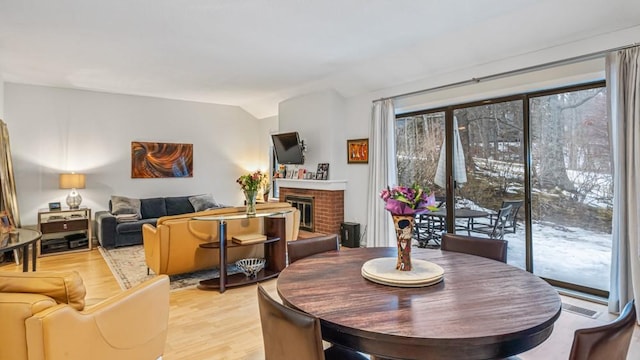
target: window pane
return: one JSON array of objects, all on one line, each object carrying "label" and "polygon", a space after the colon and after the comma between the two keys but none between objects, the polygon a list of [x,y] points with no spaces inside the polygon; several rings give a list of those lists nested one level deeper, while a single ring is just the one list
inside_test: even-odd
[{"label": "window pane", "polygon": [[[432,113],[400,118],[396,119],[396,157],[398,173],[398,184],[406,186],[417,183],[434,191],[439,199],[445,195],[443,189],[439,188],[433,183],[445,134],[444,112]],[[425,216],[417,216],[414,237],[421,248],[430,245],[438,245],[444,222],[434,222],[432,218]]]},{"label": "window pane", "polygon": [[[467,172],[466,183],[457,182],[456,193],[456,209],[469,209],[488,213],[489,217],[458,218],[456,232],[463,234],[468,232],[473,236],[503,239],[508,241],[508,263],[525,269],[525,229],[523,204],[524,200],[524,159],[523,136],[523,108],[521,99],[477,106],[454,110],[454,116],[457,121]],[[505,217],[502,222],[497,216],[502,207]],[[461,215],[466,212],[458,210],[455,213]]]},{"label": "window pane", "polygon": [[561,93],[533,98],[530,103],[532,162],[532,222],[534,273],[543,277],[606,291],[609,291],[609,282],[611,251],[612,188],[609,138],[607,123],[605,88],[592,89]]}]

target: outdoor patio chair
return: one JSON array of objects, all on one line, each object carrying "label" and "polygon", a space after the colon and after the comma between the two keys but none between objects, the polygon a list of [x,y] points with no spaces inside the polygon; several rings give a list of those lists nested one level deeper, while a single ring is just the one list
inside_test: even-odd
[{"label": "outdoor patio chair", "polygon": [[325,350],[323,348],[320,319],[284,305],[272,299],[262,286],[258,284],[258,301],[264,345],[265,360],[301,359],[316,360],[332,359],[355,360],[365,360],[366,358],[357,352],[344,347],[334,345]]},{"label": "outdoor patio chair", "polygon": [[470,235],[471,232],[481,233],[487,235],[492,239],[498,239],[503,240],[505,232],[507,221],[511,212],[512,206],[508,204],[508,206],[501,208],[495,216],[495,220],[491,223],[486,224],[484,223],[478,223],[471,220],[469,221],[469,225],[467,229]]},{"label": "outdoor patio chair", "polygon": [[[504,208],[510,205],[511,207],[511,211],[506,220],[504,229],[505,233],[515,233],[517,226],[517,217],[518,213],[524,202],[523,200],[503,200],[500,208]],[[497,211],[489,215],[489,224],[493,225],[497,218]],[[478,222],[477,219],[471,219],[470,227],[473,227],[477,224],[483,224],[482,222]]]},{"label": "outdoor patio chair", "polygon": [[626,305],[616,320],[602,326],[584,329],[579,329],[575,331],[574,337],[569,360],[626,360],[637,317],[634,300],[630,300]]},{"label": "outdoor patio chair", "polygon": [[[415,216],[414,236],[418,242],[418,246],[422,248],[427,247],[429,241],[433,241],[437,247],[439,246],[442,233],[447,230],[444,219],[431,216],[427,214],[420,214]],[[446,197],[436,196],[436,205],[439,209],[444,206]]]}]

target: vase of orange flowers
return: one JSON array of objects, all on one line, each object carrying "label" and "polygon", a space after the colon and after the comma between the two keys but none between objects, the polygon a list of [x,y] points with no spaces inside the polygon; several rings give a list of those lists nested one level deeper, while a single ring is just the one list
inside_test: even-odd
[{"label": "vase of orange flowers", "polygon": [[415,215],[425,213],[435,209],[435,195],[430,192],[428,188],[424,188],[417,184],[415,184],[410,187],[400,186],[385,189],[380,193],[380,197],[386,202],[385,209],[389,211],[393,219],[396,235],[398,255],[397,256],[396,269],[400,271],[412,271],[411,256],[411,244],[412,236],[415,220]]},{"label": "vase of orange flowers", "polygon": [[256,199],[258,191],[267,178],[267,175],[258,170],[258,171],[240,176],[236,181],[241,187],[245,196],[246,212],[249,215],[256,215]]}]

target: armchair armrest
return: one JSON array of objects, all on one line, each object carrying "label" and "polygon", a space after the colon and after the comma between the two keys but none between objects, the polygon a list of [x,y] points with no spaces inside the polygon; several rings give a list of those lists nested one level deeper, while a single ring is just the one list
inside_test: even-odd
[{"label": "armchair armrest", "polygon": [[0,272],[0,293],[21,293],[40,294],[53,299],[57,304],[67,304],[77,310],[83,310],[85,305],[85,299],[86,291],[81,277],[76,271],[62,272],[32,272],[28,273],[6,272]]},{"label": "armchair armrest", "polygon": [[156,359],[162,355],[165,345],[168,325],[169,303],[169,280],[167,276],[158,276],[93,306],[84,311],[77,311],[68,306],[60,305],[47,309],[26,320],[29,359],[47,360],[70,359],[95,359],[99,360],[116,359]]},{"label": "armchair armrest", "polygon": [[108,211],[99,211],[95,213],[96,229],[97,238],[101,246],[108,248],[116,246],[115,245],[117,218]]}]

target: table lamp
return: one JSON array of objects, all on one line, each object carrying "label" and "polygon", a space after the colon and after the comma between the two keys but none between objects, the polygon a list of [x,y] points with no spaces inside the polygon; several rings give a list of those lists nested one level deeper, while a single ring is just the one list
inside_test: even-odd
[{"label": "table lamp", "polygon": [[66,202],[70,209],[78,209],[81,203],[82,199],[76,189],[85,189],[85,175],[83,174],[71,173],[59,174],[59,189],[71,189],[71,191],[67,197]]}]

